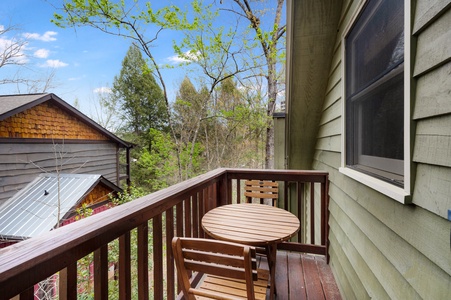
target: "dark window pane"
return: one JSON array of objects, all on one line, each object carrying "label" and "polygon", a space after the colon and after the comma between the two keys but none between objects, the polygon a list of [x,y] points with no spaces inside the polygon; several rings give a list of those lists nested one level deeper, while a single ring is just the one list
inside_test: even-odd
[{"label": "dark window pane", "polygon": [[403,0],[370,0],[346,37],[346,52],[345,56],[346,72],[346,165],[392,182],[395,177],[398,182],[402,181],[404,152],[404,4]]},{"label": "dark window pane", "polygon": [[347,66],[349,73],[353,75],[348,82],[348,95],[352,95],[360,91],[385,74],[397,65],[403,62],[404,56],[404,41],[403,28],[404,19],[403,16],[403,1],[397,0],[384,1],[371,1],[353,28],[347,39],[346,45],[347,57]]},{"label": "dark window pane", "polygon": [[361,123],[362,132],[361,136],[362,144],[361,155],[367,155],[402,160],[404,155],[403,146],[404,140],[403,119],[404,121],[403,102],[398,100],[403,98],[403,75],[401,72],[397,77],[376,89],[376,90],[360,101],[356,108],[361,110],[362,125]]}]

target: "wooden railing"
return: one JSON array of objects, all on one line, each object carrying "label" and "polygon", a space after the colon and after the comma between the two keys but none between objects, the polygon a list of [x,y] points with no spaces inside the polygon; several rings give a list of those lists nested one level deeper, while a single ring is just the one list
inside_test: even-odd
[{"label": "wooden railing", "polygon": [[[109,279],[108,270],[112,263],[108,261],[109,242],[119,239],[119,257],[117,263],[118,299],[131,299],[132,294],[137,295],[139,299],[176,299],[178,292],[170,243],[174,235],[179,236],[206,237],[201,226],[202,215],[216,206],[243,201],[240,179],[276,180],[282,183],[283,190],[280,196],[283,208],[297,207],[295,212],[301,220],[301,227],[308,226],[295,240],[303,242],[287,242],[279,245],[279,249],[327,255],[328,211],[328,173],[315,171],[270,170],[218,169],[173,186],[54,230],[45,235],[24,241],[0,250],[0,299],[9,299],[19,294],[21,299],[34,299],[35,284],[58,273],[58,299],[77,299],[77,261],[93,252],[93,289],[95,299],[108,299],[108,289]],[[131,232],[137,228],[136,241],[137,263],[131,261]],[[131,267],[134,263],[137,269],[137,276],[132,276]],[[315,241],[315,236],[319,236],[319,241]]]}]

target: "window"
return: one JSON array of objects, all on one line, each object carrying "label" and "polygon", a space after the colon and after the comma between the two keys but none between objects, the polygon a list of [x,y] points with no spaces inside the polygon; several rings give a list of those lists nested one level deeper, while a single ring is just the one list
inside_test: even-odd
[{"label": "window", "polygon": [[404,133],[405,129],[404,88],[404,0],[369,0],[366,4],[345,38],[345,93],[346,103],[345,112],[346,116],[345,121],[345,164],[347,168],[360,172],[395,186],[404,187]]}]

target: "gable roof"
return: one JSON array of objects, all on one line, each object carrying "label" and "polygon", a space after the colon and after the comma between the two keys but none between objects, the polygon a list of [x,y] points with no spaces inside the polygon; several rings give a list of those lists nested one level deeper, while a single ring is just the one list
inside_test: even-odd
[{"label": "gable roof", "polygon": [[38,105],[48,101],[50,101],[70,114],[75,116],[84,123],[93,128],[117,143],[124,148],[130,148],[134,145],[121,139],[106,129],[57,96],[52,93],[42,93],[40,94],[28,94],[6,95],[0,95],[0,121]]},{"label": "gable roof", "polygon": [[[100,175],[84,174],[59,174],[60,201],[58,201],[58,175],[47,173],[41,174],[24,188],[0,206],[0,239],[11,240],[21,240],[37,236],[54,229],[58,222],[72,213],[72,209],[83,200],[86,195],[90,193],[100,181],[114,191],[121,191],[121,189]],[[58,202],[60,202],[59,209],[60,220],[58,220]]]}]

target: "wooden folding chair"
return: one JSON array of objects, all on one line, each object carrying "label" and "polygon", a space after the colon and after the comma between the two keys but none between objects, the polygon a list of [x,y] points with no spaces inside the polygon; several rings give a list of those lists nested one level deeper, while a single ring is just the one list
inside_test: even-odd
[{"label": "wooden folding chair", "polygon": [[[277,207],[278,193],[278,186],[279,186],[278,182],[269,181],[261,180],[246,180],[244,188],[244,194],[247,203],[253,203],[253,199],[258,199],[260,204],[270,204]],[[269,257],[269,247],[257,247],[257,253],[260,254],[265,255]],[[272,203],[267,203],[270,201]]]},{"label": "wooden folding chair", "polygon": [[265,199],[270,199],[273,206],[277,206],[278,194],[278,182],[258,180],[246,180],[244,190],[245,190],[244,195],[248,203],[252,203],[252,199],[260,199],[260,204],[264,204]]},{"label": "wooden folding chair", "polygon": [[[269,276],[268,272],[257,272],[256,253],[254,247],[215,240],[206,239],[186,238],[174,237],[172,241],[172,247],[177,270],[177,274],[185,299],[191,300],[198,299],[265,299]],[[190,272],[199,272],[205,275],[197,287],[192,287],[189,276]]]}]

